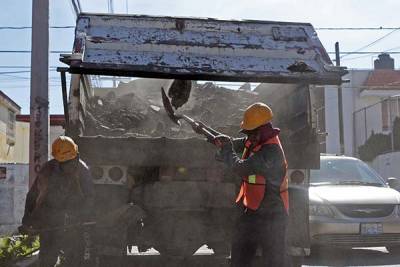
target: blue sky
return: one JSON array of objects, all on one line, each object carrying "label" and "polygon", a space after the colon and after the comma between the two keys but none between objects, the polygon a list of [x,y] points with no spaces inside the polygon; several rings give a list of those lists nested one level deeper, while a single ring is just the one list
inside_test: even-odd
[{"label": "blue sky", "polygon": [[[128,7],[128,12],[134,14],[165,15],[211,17],[226,19],[250,19],[310,22],[316,27],[400,27],[398,16],[400,8],[400,1],[396,0],[293,0],[204,0],[200,1],[186,0],[114,0],[114,13],[126,13]],[[391,32],[386,30],[370,31],[321,31],[317,32],[327,51],[333,51],[335,41],[340,41],[341,51],[354,51]],[[16,101],[22,108],[22,113],[29,113],[29,73],[15,73],[11,74],[0,74],[0,89]],[[0,27],[11,26],[31,26],[31,0],[1,0],[0,17]],[[0,50],[30,50],[30,30],[0,30],[1,37]],[[50,0],[50,25],[59,26],[74,25],[75,20],[69,0]],[[0,73],[14,71],[29,71],[29,68],[5,68],[5,66],[30,66],[30,54],[0,53]],[[50,29],[50,50],[71,50],[73,38],[73,29]],[[50,71],[50,113],[62,113],[61,91],[58,72]],[[363,51],[400,51],[400,29]],[[358,55],[350,55],[342,58],[342,64],[351,68],[372,68],[375,55],[362,56]],[[108,0],[80,0],[83,11],[88,12],[108,12]],[[49,66],[61,66],[57,54],[51,54]],[[400,55],[392,55],[395,59],[396,68],[400,67]]]}]

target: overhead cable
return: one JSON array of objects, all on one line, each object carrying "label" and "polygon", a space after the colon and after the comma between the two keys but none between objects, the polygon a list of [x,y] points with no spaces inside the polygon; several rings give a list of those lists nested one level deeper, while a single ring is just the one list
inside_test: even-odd
[{"label": "overhead cable", "polygon": [[332,30],[337,31],[337,30],[341,31],[341,30],[345,31],[350,30],[395,30],[400,29],[400,27],[316,27],[315,30]]},{"label": "overhead cable", "polygon": [[[30,26],[0,26],[0,30],[19,30],[32,29],[32,27]],[[48,28],[53,29],[73,29],[76,27],[74,26],[51,26]]]},{"label": "overhead cable", "polygon": [[[31,50],[0,50],[0,53],[31,53]],[[49,53],[62,54],[67,53],[71,53],[71,51],[49,51]]]},{"label": "overhead cable", "polygon": [[[317,27],[313,28],[316,30],[343,31],[361,31],[370,30],[374,31],[385,30],[395,30],[400,29],[400,27]],[[29,26],[0,26],[0,30],[19,30],[30,29],[33,27]],[[53,29],[73,29],[76,27],[73,25],[64,25],[62,26],[51,26],[48,28]]]},{"label": "overhead cable", "polygon": [[366,45],[356,50],[351,53],[346,54],[340,57],[341,58],[345,57],[351,54],[354,54],[371,46],[372,46],[386,38],[395,32],[400,29],[400,28],[396,28],[398,29],[395,29],[381,37]]},{"label": "overhead cable", "polygon": [[346,61],[354,60],[362,58],[371,57],[371,56],[383,53],[396,54],[398,54],[397,51],[391,51],[393,50],[400,49],[400,46],[396,46],[398,47],[391,48],[380,52],[372,53],[361,56],[354,57],[342,59]]}]

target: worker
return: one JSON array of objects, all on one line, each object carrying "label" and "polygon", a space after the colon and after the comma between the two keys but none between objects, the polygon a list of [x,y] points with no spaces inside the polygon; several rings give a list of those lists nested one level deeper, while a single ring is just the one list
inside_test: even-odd
[{"label": "worker", "polygon": [[70,137],[64,136],[60,136],[52,143],[52,153],[53,159],[45,163],[40,170],[34,183],[27,194],[25,210],[20,231],[25,234],[39,234],[40,240],[39,267],[47,267],[54,266],[62,252],[63,266],[83,266],[90,265],[93,260],[93,255],[91,255],[90,228],[89,230],[81,225],[93,219],[92,216],[94,200],[93,186],[90,172],[86,164],[79,158],[78,147]]},{"label": "worker", "polygon": [[[211,128],[206,128],[217,136],[214,143],[220,148],[219,157],[237,176],[242,178],[240,190],[236,200],[241,210],[241,214],[237,221],[232,243],[231,260],[231,266],[236,267],[252,266],[252,262],[256,254],[257,249],[262,249],[262,266],[281,267],[287,266],[286,262],[285,237],[289,211],[288,190],[287,164],[279,137],[280,129],[273,127],[271,123],[273,114],[269,106],[263,103],[255,103],[247,108],[240,126],[242,131],[247,137],[234,140],[228,136],[219,133]],[[235,153],[239,150],[243,151],[240,157]],[[198,122],[199,127],[206,127],[203,123]]]}]

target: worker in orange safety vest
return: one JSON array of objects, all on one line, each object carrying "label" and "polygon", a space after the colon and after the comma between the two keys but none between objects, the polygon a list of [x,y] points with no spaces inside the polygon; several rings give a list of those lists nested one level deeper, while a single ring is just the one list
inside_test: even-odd
[{"label": "worker in orange safety vest", "polygon": [[[240,190],[235,202],[241,207],[242,212],[237,222],[233,238],[231,256],[231,266],[236,267],[250,266],[256,254],[257,249],[261,248],[262,254],[263,266],[280,267],[287,266],[285,245],[289,206],[287,164],[282,146],[278,136],[281,130],[273,127],[271,123],[273,116],[272,110],[265,103],[255,103],[246,109],[241,125],[241,131],[248,137],[234,140],[230,136],[223,135],[199,122],[200,127],[205,127],[216,135],[215,143],[220,147],[219,155],[223,162],[238,176],[242,178]],[[235,151],[243,151],[240,157]]]}]

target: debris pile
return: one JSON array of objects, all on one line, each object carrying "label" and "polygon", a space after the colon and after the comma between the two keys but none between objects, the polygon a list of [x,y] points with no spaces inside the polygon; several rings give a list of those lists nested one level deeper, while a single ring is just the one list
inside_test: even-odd
[{"label": "debris pile", "polygon": [[[96,96],[92,98],[87,106],[85,122],[85,134],[87,135],[153,137],[165,136],[172,138],[185,138],[198,136],[189,125],[182,121],[181,126],[174,124],[168,117],[163,107],[161,97],[160,86],[156,85],[150,88],[142,89],[138,86],[128,84],[121,85],[125,87],[125,94],[118,96],[112,91],[102,96]],[[178,109],[177,113],[185,114],[210,126],[217,130],[234,136],[238,134],[239,126],[245,108],[257,100],[257,93],[246,90],[233,90],[218,86],[210,82],[202,84],[193,83],[190,97],[187,103]],[[118,91],[117,87],[114,91]]]}]

